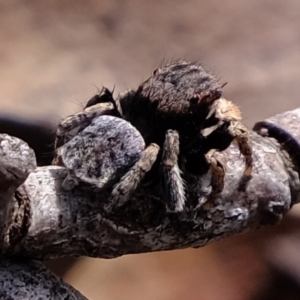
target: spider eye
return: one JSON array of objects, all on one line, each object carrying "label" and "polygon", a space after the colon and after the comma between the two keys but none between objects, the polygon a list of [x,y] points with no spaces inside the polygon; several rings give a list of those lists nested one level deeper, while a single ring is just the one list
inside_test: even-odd
[{"label": "spider eye", "polygon": [[192,105],[196,105],[197,104],[199,100],[199,96],[196,94],[195,94],[189,99],[191,100],[189,100]]},{"label": "spider eye", "polygon": [[211,103],[220,98],[222,94],[220,91],[216,90],[211,90],[213,91],[205,91],[201,92],[199,96],[202,102],[209,103]]}]

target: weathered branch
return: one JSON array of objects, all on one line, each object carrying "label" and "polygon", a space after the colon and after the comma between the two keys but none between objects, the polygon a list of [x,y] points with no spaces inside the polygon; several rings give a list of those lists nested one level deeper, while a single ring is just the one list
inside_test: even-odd
[{"label": "weathered branch", "polygon": [[16,300],[33,299],[59,299],[82,300],[87,299],[85,297],[72,287],[64,282],[59,278],[48,270],[41,263],[29,261],[22,261],[6,259],[0,259],[0,299],[12,299]]},{"label": "weathered branch", "polygon": [[[1,198],[0,221],[2,225],[0,250],[3,254],[23,256],[38,259],[47,259],[68,255],[77,256],[84,255],[96,257],[111,258],[126,254],[204,246],[209,242],[266,224],[276,223],[295,203],[299,202],[299,176],[293,160],[275,140],[263,137],[253,132],[252,137],[254,166],[252,179],[246,183],[241,182],[244,166],[244,162],[236,146],[232,146],[221,154],[215,154],[225,163],[226,169],[225,188],[221,195],[209,204],[201,205],[208,199],[210,190],[210,174],[202,178],[191,177],[184,173],[189,206],[183,213],[167,213],[161,196],[159,183],[150,186],[144,185],[137,190],[129,203],[106,216],[103,207],[108,201],[110,191],[99,193],[77,188],[70,192],[63,190],[61,185],[66,173],[65,168],[52,166],[38,168],[30,173],[24,184],[20,186],[13,198],[8,192],[6,171],[10,174],[20,174],[19,170],[12,172],[6,167],[14,164],[14,170],[24,169],[24,164],[27,171],[23,171],[24,177],[33,169],[32,152],[27,156],[27,162],[20,162],[11,157],[22,157],[20,149],[26,147],[19,140],[1,134],[1,144],[20,143],[18,147],[2,149],[1,170]],[[293,134],[300,141],[300,133],[290,118],[296,122],[300,123],[300,108],[274,118],[275,122]],[[16,187],[20,182],[16,179],[10,187]],[[4,157],[10,153],[9,163]]]}]

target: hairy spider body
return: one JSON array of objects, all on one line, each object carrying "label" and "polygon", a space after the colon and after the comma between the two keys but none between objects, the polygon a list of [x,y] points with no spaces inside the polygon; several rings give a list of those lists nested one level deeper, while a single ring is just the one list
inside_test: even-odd
[{"label": "hairy spider body", "polygon": [[[151,171],[157,174],[161,171],[163,178],[164,194],[168,211],[183,211],[186,202],[184,188],[184,183],[181,177],[180,166],[193,175],[201,176],[211,168],[212,174],[212,195],[222,192],[224,181],[224,166],[209,154],[212,149],[222,151],[228,147],[232,141],[236,140],[241,152],[245,158],[246,166],[244,175],[250,178],[252,165],[251,148],[248,130],[241,122],[241,115],[239,109],[231,102],[222,97],[222,88],[214,77],[198,64],[179,60],[155,70],[152,76],[141,84],[136,91],[130,91],[113,100],[112,93],[104,88],[99,95],[94,96],[86,105],[85,110],[95,110],[97,114],[110,114],[121,117],[131,123],[141,134],[145,141],[146,145],[154,144],[158,145],[157,149],[161,149]],[[110,110],[104,109],[100,112],[97,106],[110,103]],[[58,131],[58,136],[65,135],[63,122]],[[214,128],[209,135],[204,134],[205,128]],[[81,131],[84,127],[77,123],[76,130]],[[122,203],[128,199],[122,199]]]},{"label": "hairy spider body", "polygon": [[[182,210],[185,202],[184,191],[184,185],[180,175],[179,165],[184,167],[187,172],[200,176],[204,174],[211,168],[213,176],[212,181],[212,194],[217,194],[222,191],[224,182],[224,170],[222,165],[208,154],[211,149],[222,151],[229,147],[232,141],[236,140],[241,152],[245,158],[246,166],[244,175],[250,178],[252,167],[252,154],[248,129],[241,122],[241,113],[237,106],[232,102],[222,98],[222,87],[217,81],[214,76],[207,72],[201,65],[182,61],[176,61],[170,64],[155,70],[152,76],[141,84],[137,90],[119,98],[119,103],[123,117],[136,127],[145,139],[146,144],[156,143],[163,149],[161,155],[162,159],[161,164],[164,176],[165,196],[167,200],[167,208],[171,211]],[[205,136],[203,130],[210,127],[214,127],[211,133]]]},{"label": "hairy spider body", "polygon": [[220,98],[221,94],[221,88],[218,84],[213,76],[205,71],[201,66],[180,61],[177,61],[163,68],[155,70],[152,76],[140,85],[136,92],[131,94],[127,97],[120,97],[120,103],[123,117],[136,127],[141,133],[147,143],[153,141],[161,145],[163,144],[165,138],[165,134],[168,129],[173,129],[179,131],[182,144],[190,144],[197,136],[202,128],[209,111],[210,107],[216,99]]}]

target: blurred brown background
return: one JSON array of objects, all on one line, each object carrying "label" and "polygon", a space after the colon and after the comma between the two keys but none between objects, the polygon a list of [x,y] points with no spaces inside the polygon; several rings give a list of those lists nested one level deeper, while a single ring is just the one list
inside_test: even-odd
[{"label": "blurred brown background", "polygon": [[[56,124],[62,117],[81,109],[83,103],[103,85],[120,92],[128,88],[136,88],[141,81],[149,76],[154,68],[167,61],[179,58],[200,61],[217,75],[222,82],[229,82],[225,89],[225,96],[239,104],[243,112],[245,123],[251,127],[255,122],[277,113],[297,107],[300,88],[300,1],[218,0],[203,1],[195,0],[101,0],[69,1],[61,0],[43,1],[39,0],[31,1],[12,0],[0,3],[0,114],[7,114]],[[128,256],[112,260],[82,258],[77,260],[61,261],[48,263],[57,273],[91,299],[120,300],[163,300],[202,299],[206,300],[287,299],[300,299],[298,285],[300,262],[300,247],[297,233],[300,226],[296,206],[281,225],[244,234],[198,249]]]}]

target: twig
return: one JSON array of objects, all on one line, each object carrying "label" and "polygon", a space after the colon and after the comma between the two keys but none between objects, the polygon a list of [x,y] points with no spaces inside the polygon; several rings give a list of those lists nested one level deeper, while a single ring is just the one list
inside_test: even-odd
[{"label": "twig", "polygon": [[6,259],[0,259],[0,299],[12,299],[16,300],[33,299],[58,299],[81,300],[87,299],[81,294],[79,292],[46,269],[41,263],[29,261],[22,261]]},{"label": "twig", "polygon": [[[267,224],[277,223],[293,204],[299,202],[299,175],[292,159],[282,147],[273,139],[263,137],[253,132],[252,137],[254,169],[250,182],[241,182],[245,164],[236,146],[232,145],[225,151],[216,155],[223,161],[226,167],[225,187],[222,193],[208,205],[204,204],[209,197],[210,189],[210,174],[201,178],[194,177],[184,174],[189,206],[183,213],[166,213],[164,202],[161,198],[159,183],[150,186],[142,185],[134,194],[130,202],[120,209],[112,211],[108,216],[102,208],[107,203],[110,191],[97,193],[79,187],[70,192],[63,190],[60,185],[66,174],[65,168],[51,166],[38,168],[33,171],[33,152],[27,149],[26,156],[21,150],[25,143],[6,135],[0,135],[0,143],[11,146],[2,148],[0,174],[1,188],[0,195],[2,203],[0,210],[0,220],[2,227],[0,246],[1,254],[22,256],[37,259],[49,259],[67,255],[76,256],[82,255],[106,258],[113,258],[124,254],[137,253],[203,246],[212,241]],[[273,118],[276,122],[295,135],[296,139],[300,140],[300,133],[290,120],[291,114],[296,123],[300,123],[300,108]],[[13,196],[12,192],[26,177],[30,171],[32,171]]]}]

